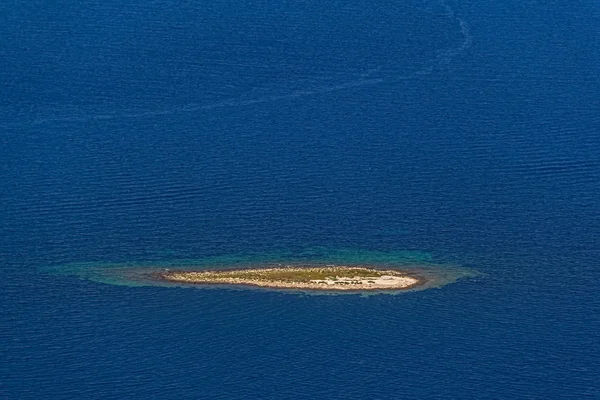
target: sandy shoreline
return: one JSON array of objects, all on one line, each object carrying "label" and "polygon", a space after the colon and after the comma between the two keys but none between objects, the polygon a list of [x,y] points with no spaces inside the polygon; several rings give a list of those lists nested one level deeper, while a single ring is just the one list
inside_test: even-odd
[{"label": "sandy shoreline", "polygon": [[294,267],[227,270],[170,270],[152,273],[153,279],[164,281],[194,285],[232,285],[253,286],[277,289],[312,290],[321,291],[361,291],[384,290],[405,290],[425,284],[425,279],[402,271],[394,270],[383,270],[367,267],[330,266],[332,267]]}]

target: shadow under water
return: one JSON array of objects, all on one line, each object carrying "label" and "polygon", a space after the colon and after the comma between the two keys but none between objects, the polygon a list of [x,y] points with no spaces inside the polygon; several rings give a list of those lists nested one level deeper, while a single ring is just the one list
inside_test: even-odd
[{"label": "shadow under water", "polygon": [[[300,252],[276,252],[259,254],[215,256],[198,259],[189,259],[129,262],[116,263],[84,262],[71,263],[63,265],[44,267],[43,271],[51,274],[77,276],[81,279],[107,284],[133,287],[148,286],[200,288],[250,290],[267,290],[291,293],[318,294],[396,294],[442,287],[462,279],[483,276],[480,272],[473,269],[453,264],[434,263],[430,254],[416,251],[386,252],[363,250],[335,250],[311,249]],[[300,267],[357,266],[378,269],[392,269],[402,271],[421,280],[420,284],[410,288],[398,290],[356,291],[340,291],[297,289],[288,289],[226,284],[193,284],[167,281],[156,278],[157,274],[167,271],[197,271],[270,268],[283,267],[287,266]]]}]

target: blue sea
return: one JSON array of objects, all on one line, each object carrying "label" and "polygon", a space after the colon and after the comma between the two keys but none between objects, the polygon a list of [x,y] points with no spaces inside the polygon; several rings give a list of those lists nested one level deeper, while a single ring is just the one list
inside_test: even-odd
[{"label": "blue sea", "polygon": [[[600,399],[600,7],[597,1],[476,0],[227,1],[149,0],[2,1],[0,20],[0,399]],[[264,290],[166,287],[101,281],[91,271],[115,265],[169,265],[173,263],[315,257],[325,260],[332,254],[366,262],[379,256],[477,271],[474,275],[437,288],[391,295],[315,295]]]}]

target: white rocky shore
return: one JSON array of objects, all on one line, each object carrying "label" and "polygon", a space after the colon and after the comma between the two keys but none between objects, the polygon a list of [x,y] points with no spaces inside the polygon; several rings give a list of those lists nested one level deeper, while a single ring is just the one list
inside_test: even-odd
[{"label": "white rocky shore", "polygon": [[328,287],[342,287],[351,289],[357,286],[369,288],[404,288],[413,286],[419,282],[419,280],[413,277],[389,275],[381,275],[383,276],[363,277],[365,276],[345,277],[336,277],[328,279],[318,280],[317,279],[309,281],[310,283]]}]

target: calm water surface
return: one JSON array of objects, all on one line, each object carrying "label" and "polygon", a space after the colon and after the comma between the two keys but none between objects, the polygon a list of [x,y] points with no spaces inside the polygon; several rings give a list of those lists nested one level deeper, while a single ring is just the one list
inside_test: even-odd
[{"label": "calm water surface", "polygon": [[[9,399],[214,398],[222,399],[365,398],[583,399],[600,397],[598,381],[600,350],[600,202],[600,9],[596,2],[481,1],[280,1],[226,2],[89,0],[82,2],[10,2],[0,5],[0,222],[0,397]],[[115,286],[70,275],[49,275],[45,268],[74,263],[167,263],[176,260],[320,252],[342,249],[350,254],[407,252],[436,263],[469,267],[486,274],[440,288],[394,296],[303,296],[275,292]]]}]

